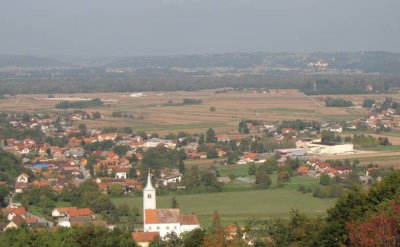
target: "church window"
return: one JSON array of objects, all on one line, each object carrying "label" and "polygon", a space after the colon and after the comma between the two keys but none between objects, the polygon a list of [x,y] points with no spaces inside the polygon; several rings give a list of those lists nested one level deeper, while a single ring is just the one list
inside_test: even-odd
[{"label": "church window", "polygon": [[151,199],[151,194],[148,194],[147,198],[150,199]]}]

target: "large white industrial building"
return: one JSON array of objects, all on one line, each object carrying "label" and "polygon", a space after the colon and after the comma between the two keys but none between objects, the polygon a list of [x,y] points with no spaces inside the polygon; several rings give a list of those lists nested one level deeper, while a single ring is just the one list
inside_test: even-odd
[{"label": "large white industrial building", "polygon": [[296,147],[301,148],[305,150],[307,154],[322,155],[328,155],[345,154],[352,153],[354,152],[354,148],[353,144],[349,143],[336,143],[324,144],[320,142],[322,141],[318,139],[316,140],[310,140],[304,141],[304,140],[296,142]]}]

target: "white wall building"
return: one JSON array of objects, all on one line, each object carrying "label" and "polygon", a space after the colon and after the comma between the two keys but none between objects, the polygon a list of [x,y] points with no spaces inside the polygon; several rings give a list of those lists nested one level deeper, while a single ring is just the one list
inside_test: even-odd
[{"label": "white wall building", "polygon": [[305,148],[307,152],[307,153],[311,154],[330,155],[353,153],[354,151],[353,147],[354,148],[353,144],[329,144],[313,143],[309,143]]},{"label": "white wall building", "polygon": [[185,232],[193,230],[200,227],[200,223],[198,218],[196,214],[186,215],[180,215],[180,209],[156,209],[156,191],[151,182],[151,176],[149,172],[146,186],[143,191],[143,202],[144,232],[158,232],[162,238],[166,236],[169,233],[175,232],[178,235]]}]

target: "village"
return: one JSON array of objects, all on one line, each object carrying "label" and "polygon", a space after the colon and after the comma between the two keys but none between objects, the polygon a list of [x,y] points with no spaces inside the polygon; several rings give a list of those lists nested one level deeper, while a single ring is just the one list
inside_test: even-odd
[{"label": "village", "polygon": [[[143,197],[144,202],[143,213],[143,232],[134,231],[133,237],[144,246],[158,236],[164,237],[167,233],[174,232],[178,234],[200,227],[200,222],[196,215],[180,216],[179,209],[155,209],[155,188],[178,190],[190,190],[191,184],[185,180],[185,160],[212,160],[214,165],[223,166],[260,165],[273,162],[273,171],[281,171],[281,167],[291,167],[286,176],[306,176],[319,179],[327,174],[332,180],[345,180],[352,173],[357,162],[332,162],[324,160],[324,155],[349,155],[362,152],[354,148],[356,136],[340,136],[344,130],[357,130],[388,131],[399,126],[400,120],[394,109],[388,109],[375,113],[375,106],[371,106],[371,113],[364,118],[345,122],[326,121],[320,122],[300,120],[293,121],[267,122],[248,120],[240,121],[237,135],[218,134],[212,129],[208,129],[206,133],[192,134],[182,132],[162,137],[155,133],[149,134],[142,132],[134,133],[130,127],[122,128],[89,129],[83,124],[76,124],[82,119],[103,117],[97,112],[76,111],[61,115],[56,113],[32,114],[2,113],[2,131],[5,138],[1,140],[1,149],[18,157],[24,169],[15,179],[12,184],[6,179],[0,181],[1,185],[11,189],[8,198],[8,204],[2,211],[6,220],[1,229],[17,228],[23,224],[33,228],[71,227],[92,224],[107,227],[111,229],[115,226],[97,215],[91,207],[55,207],[47,211],[47,215],[31,213],[21,202],[14,202],[11,198],[19,199],[18,195],[36,188],[48,188],[56,194],[62,194],[64,190],[73,186],[77,188],[89,181],[96,185],[101,194],[109,196],[138,195],[150,188],[152,195]],[[216,168],[211,174],[216,180],[217,191],[225,184],[236,182],[257,184],[257,177],[243,177],[220,176]],[[357,174],[357,179],[367,185],[380,180],[378,168],[371,166]],[[174,157],[164,160],[153,160],[152,152],[160,152]],[[377,145],[391,145],[387,138],[385,140],[377,139]],[[159,225],[166,222],[167,226]]]}]

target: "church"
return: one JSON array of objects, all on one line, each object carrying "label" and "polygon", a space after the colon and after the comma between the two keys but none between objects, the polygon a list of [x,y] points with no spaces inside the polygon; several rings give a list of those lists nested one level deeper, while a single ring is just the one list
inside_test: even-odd
[{"label": "church", "polygon": [[151,180],[151,175],[149,171],[147,180],[147,184],[143,191],[143,212],[144,232],[158,232],[162,238],[168,234],[174,232],[178,235],[185,232],[191,231],[197,228],[200,228],[200,223],[198,218],[196,214],[184,215],[180,215],[180,209],[157,209],[156,204],[156,190],[153,186]]}]

